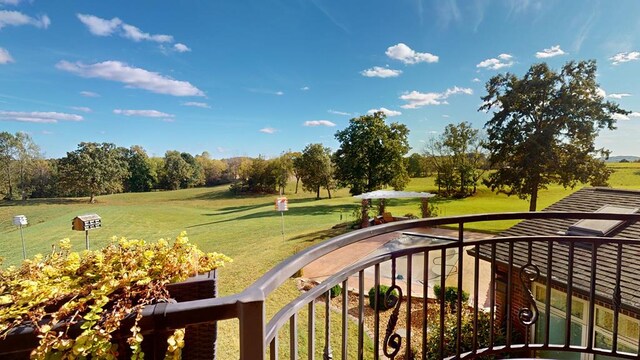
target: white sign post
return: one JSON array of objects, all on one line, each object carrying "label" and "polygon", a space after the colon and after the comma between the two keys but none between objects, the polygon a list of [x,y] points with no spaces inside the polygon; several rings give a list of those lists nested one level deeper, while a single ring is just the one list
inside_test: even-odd
[{"label": "white sign post", "polygon": [[288,209],[288,201],[286,197],[278,197],[275,201],[275,210],[279,211],[281,214],[281,230],[283,242],[285,240],[284,233],[284,212],[289,210]]},{"label": "white sign post", "polygon": [[23,235],[22,227],[28,223],[27,220],[26,216],[22,215],[18,215],[13,217],[13,224],[19,227],[22,244],[23,259],[26,259],[26,249],[24,240]]}]

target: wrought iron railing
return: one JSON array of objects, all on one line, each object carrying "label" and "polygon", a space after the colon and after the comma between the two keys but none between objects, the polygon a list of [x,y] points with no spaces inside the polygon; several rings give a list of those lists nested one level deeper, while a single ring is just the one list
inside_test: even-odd
[{"label": "wrought iron railing", "polygon": [[[623,214],[539,212],[491,214],[412,220],[371,227],[336,237],[306,249],[282,262],[241,293],[224,297],[161,305],[163,309],[143,318],[143,329],[176,329],[192,324],[237,319],[239,323],[239,357],[243,360],[290,358],[359,358],[477,358],[482,356],[555,357],[560,353],[591,359],[608,357],[637,359],[640,340],[640,287],[640,240],[614,237],[538,236],[498,237],[476,240],[465,239],[465,225],[476,222],[530,219],[595,219],[618,220],[633,224],[640,219],[640,214]],[[281,304],[274,316],[267,320],[265,303],[270,295],[306,265],[336,250],[376,236],[395,232],[404,242],[404,246],[380,248],[374,253],[347,266],[286,304]],[[426,237],[410,230],[438,226],[457,227],[457,237]],[[453,298],[434,300],[432,285],[439,285],[442,292],[450,285],[468,291],[470,298],[466,302],[462,291],[454,292]],[[374,288],[373,307],[377,309],[388,306],[390,310],[378,311],[368,308],[368,290]],[[330,294],[334,285],[341,285],[343,294],[332,300]],[[386,284],[391,287],[382,294],[380,284]]]},{"label": "wrought iron railing", "polygon": [[[189,324],[218,321],[237,318],[239,322],[240,359],[277,359],[284,355],[290,359],[306,358],[475,358],[488,355],[500,357],[504,355],[554,357],[560,352],[586,358],[610,357],[636,359],[640,342],[640,266],[640,240],[614,237],[538,236],[498,237],[476,240],[465,239],[465,224],[488,221],[531,219],[595,219],[618,220],[633,224],[640,219],[640,215],[580,213],[539,212],[492,214],[413,220],[372,227],[342,235],[309,248],[289,258],[271,270],[240,294],[219,298],[163,305],[163,311],[144,318],[147,327],[179,328]],[[394,248],[384,248],[346,267],[286,304],[267,322],[265,304],[269,295],[306,265],[340,248],[380,235],[396,232],[406,245]],[[408,230],[443,225],[458,227],[457,238],[427,237]],[[433,300],[432,284],[438,284],[443,291],[449,284],[469,292],[469,300],[465,302],[463,291],[456,291],[453,299]],[[392,307],[384,312],[367,309],[368,281],[374,290],[373,308]],[[345,289],[337,299],[331,300],[330,291],[336,284]],[[380,285],[386,282],[391,288],[380,295]],[[481,288],[489,289],[483,294]]]}]

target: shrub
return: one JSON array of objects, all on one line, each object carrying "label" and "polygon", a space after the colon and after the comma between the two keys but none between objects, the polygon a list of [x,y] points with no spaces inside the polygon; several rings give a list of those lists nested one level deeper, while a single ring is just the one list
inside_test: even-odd
[{"label": "shrub", "polygon": [[[390,308],[395,305],[395,301],[398,300],[398,294],[396,290],[392,291],[388,299],[387,298],[385,302],[385,296],[390,287],[385,285],[378,285],[379,292],[378,299],[378,310],[386,310]],[[369,300],[369,304],[372,309],[375,309],[375,298],[376,290],[375,286],[370,289],[368,294]]]},{"label": "shrub", "polygon": [[330,289],[330,297],[333,298],[334,298],[341,295],[342,291],[342,287],[338,284],[336,285]]},{"label": "shrub", "polygon": [[[458,295],[458,291],[457,287],[451,286],[446,286],[445,289],[444,298],[445,302],[449,305],[450,309],[455,309],[457,303]],[[435,295],[438,300],[442,300],[442,293],[440,285],[435,284],[433,290]],[[463,304],[467,302],[469,298],[469,294],[463,290],[461,296]]]},{"label": "shrub", "polygon": [[[181,233],[172,245],[164,239],[154,242],[113,238],[112,242],[103,249],[79,252],[72,252],[69,239],[64,239],[46,256],[36,255],[34,259],[26,259],[20,267],[0,268],[0,338],[19,326],[32,326],[40,340],[39,345],[30,356],[37,358],[115,358],[117,347],[112,345],[112,333],[118,330],[123,319],[132,313],[135,319],[128,342],[133,358],[142,358],[141,344],[143,337],[138,323],[145,305],[168,300],[167,284],[184,280],[198,272],[206,272],[221,266],[230,259],[221,254],[213,253],[206,254],[190,243],[185,233]],[[82,333],[74,338],[67,334],[70,326],[81,321]],[[183,344],[179,332],[172,336],[173,344]],[[180,350],[171,345],[169,351]]]}]

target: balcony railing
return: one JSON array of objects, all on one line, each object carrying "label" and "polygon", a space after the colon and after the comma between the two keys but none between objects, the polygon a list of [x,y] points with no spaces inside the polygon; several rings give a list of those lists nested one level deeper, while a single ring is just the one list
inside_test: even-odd
[{"label": "balcony railing", "polygon": [[[473,358],[492,356],[603,359],[610,358],[637,359],[640,340],[640,289],[635,287],[640,281],[640,240],[616,237],[540,236],[496,237],[474,240],[465,237],[465,229],[470,223],[532,219],[566,220],[591,219],[617,220],[632,224],[640,220],[640,214],[626,214],[543,212],[475,215],[402,221],[368,228],[341,235],[306,249],[282,262],[241,293],[225,297],[166,304],[143,318],[142,327],[150,330],[160,327],[166,330],[182,328],[188,325],[238,319],[239,358],[243,360],[288,358],[292,359]],[[398,239],[395,246],[386,246],[346,266],[286,304],[280,304],[274,315],[267,319],[266,303],[270,296],[305,266],[337,250],[382,235]],[[443,290],[450,285],[469,292],[469,300],[464,302],[462,291],[457,291],[453,299],[434,300],[433,285],[438,285]],[[444,226],[457,230],[454,237],[429,236],[418,230]],[[335,285],[341,285],[343,292],[333,300],[329,293]],[[374,288],[373,309],[369,307],[368,291]],[[388,285],[390,289],[381,295],[380,284]],[[385,305],[391,309],[377,311]]]}]

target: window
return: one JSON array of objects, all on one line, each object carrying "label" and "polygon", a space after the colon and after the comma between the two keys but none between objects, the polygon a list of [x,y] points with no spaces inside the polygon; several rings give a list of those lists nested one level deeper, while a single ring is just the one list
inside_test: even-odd
[{"label": "window", "polygon": [[[549,344],[564,344],[566,329],[566,309],[567,293],[551,288],[549,323],[550,321]],[[589,329],[587,325],[589,308],[587,301],[572,296],[571,327],[570,344],[586,346]],[[596,305],[595,310],[594,339],[594,347],[612,350],[614,314],[612,310]],[[640,337],[640,321],[619,313],[618,322],[618,342],[617,351],[638,354],[637,342]],[[535,342],[540,343],[545,343],[545,327],[547,316],[545,312],[546,288],[543,284],[534,283],[532,289],[540,314],[534,330]],[[547,358],[565,359],[600,360],[616,359],[615,357],[584,354],[541,351],[537,355]]]}]

